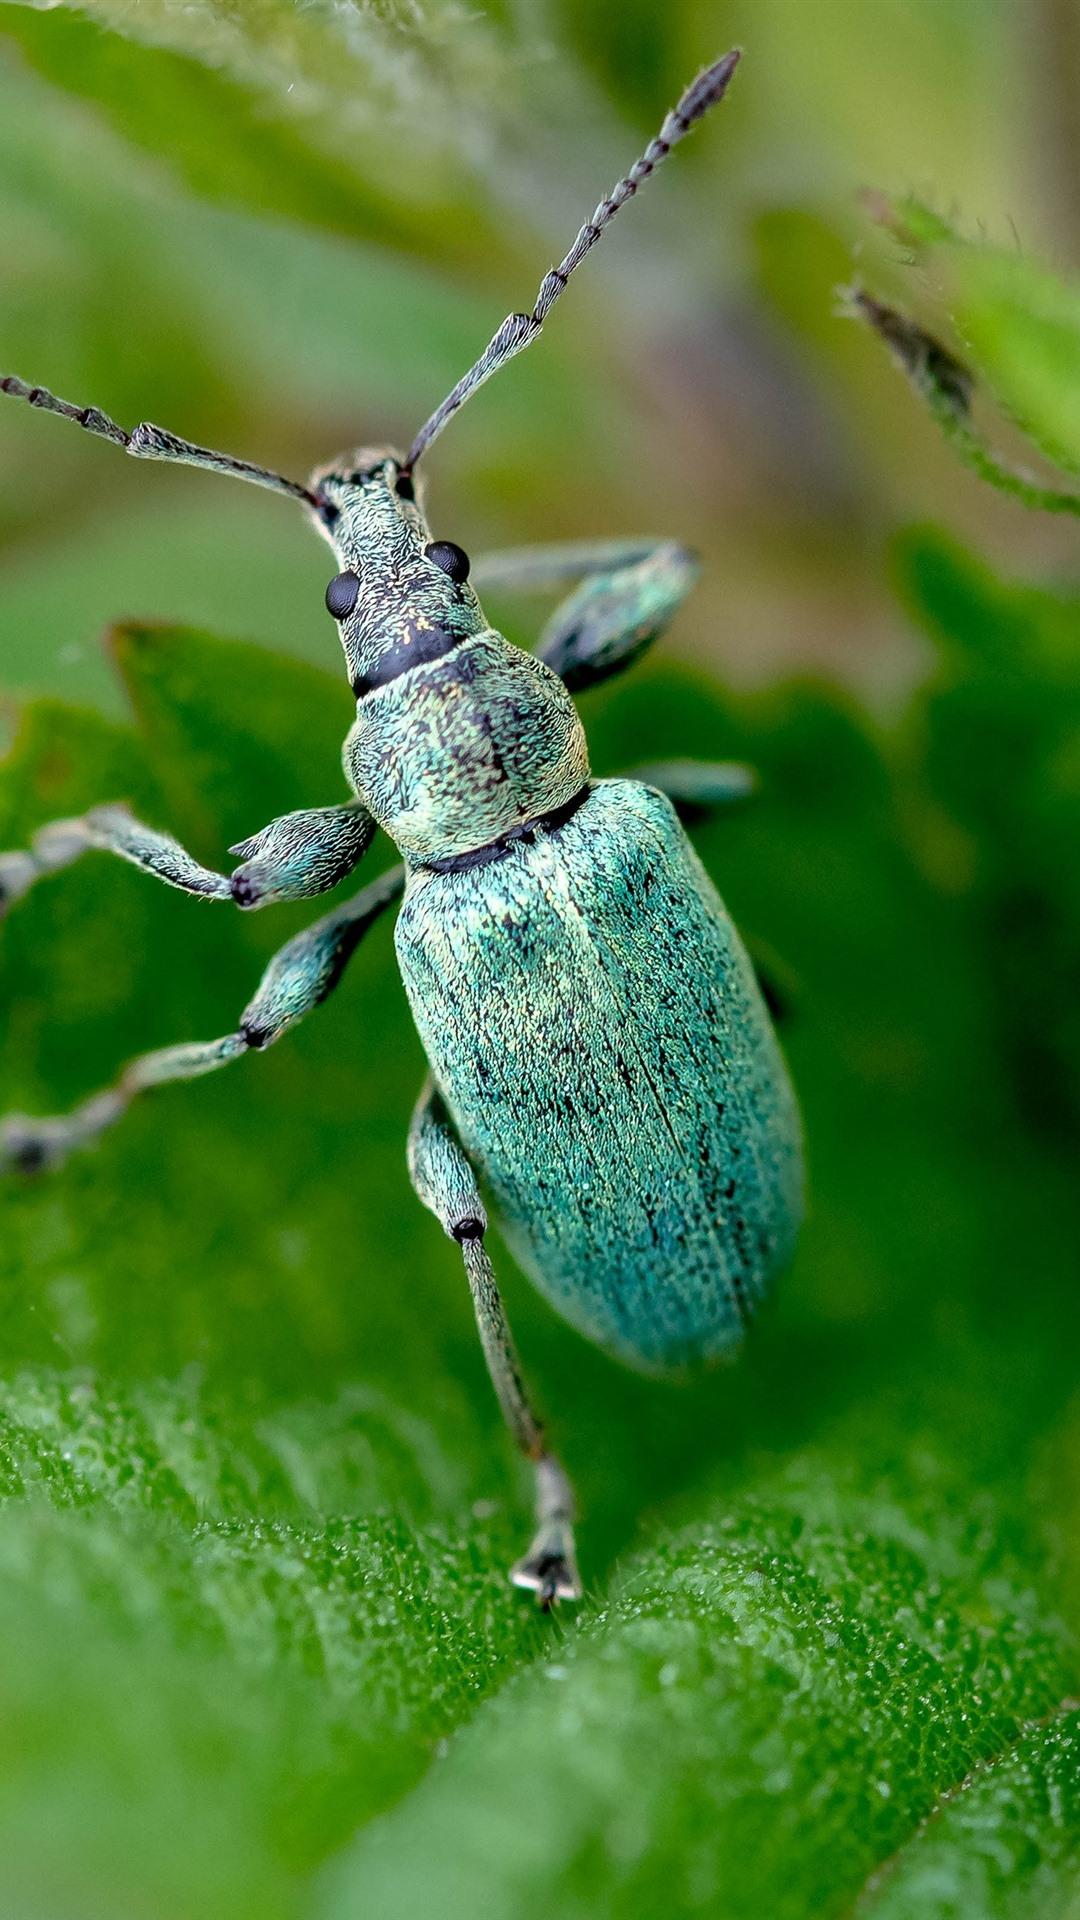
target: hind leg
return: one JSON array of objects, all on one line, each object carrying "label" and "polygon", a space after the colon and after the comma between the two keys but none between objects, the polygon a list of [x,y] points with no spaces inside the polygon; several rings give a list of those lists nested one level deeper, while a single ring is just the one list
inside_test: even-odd
[{"label": "hind leg", "polygon": [[740,762],[708,762],[690,759],[681,759],[639,765],[628,770],[625,777],[659,789],[672,801],[681,820],[686,824],[697,824],[710,817],[715,811],[731,806],[737,806],[756,795],[757,777],[752,767]]},{"label": "hind leg", "polygon": [[518,1447],[533,1466],[538,1530],[527,1552],[510,1570],[513,1584],[534,1591],[545,1610],[561,1599],[578,1600],[582,1591],[575,1558],[573,1534],[574,1504],[572,1489],[563,1467],[545,1443],[544,1430],[528,1398],[495,1275],[484,1244],[487,1220],[474,1173],[459,1142],[441,1098],[428,1083],[411,1122],[408,1150],[409,1173],[416,1193],[461,1248],[484,1355],[503,1416]]}]

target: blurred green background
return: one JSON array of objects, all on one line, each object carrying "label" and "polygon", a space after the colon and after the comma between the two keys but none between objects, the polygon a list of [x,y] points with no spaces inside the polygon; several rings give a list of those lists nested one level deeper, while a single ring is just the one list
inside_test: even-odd
[{"label": "blurred green background", "polygon": [[[968,473],[870,331],[841,316],[836,289],[860,278],[974,363],[977,429],[1054,488],[1080,463],[1080,16],[1070,0],[670,0],[495,0],[102,2],[85,8],[0,6],[0,366],[69,397],[303,474],[345,445],[407,439],[642,146],[694,70],[732,43],[747,54],[729,98],[604,241],[534,349],[471,404],[429,458],[434,530],[467,548],[590,535],[677,534],[703,553],[703,584],[647,667],[584,703],[597,771],[682,753],[753,760],[763,797],[696,838],[741,924],[775,949],[800,982],[787,1044],[807,1116],[813,1206],[798,1262],[737,1367],[681,1390],[636,1380],[585,1348],[500,1260],[520,1347],[582,1490],[584,1606],[544,1623],[505,1585],[526,1495],[490,1399],[456,1255],[409,1193],[402,1143],[423,1066],[381,927],[331,1004],[274,1052],[200,1087],[165,1091],[54,1180],[9,1185],[0,1206],[0,1911],[23,1920],[469,1916],[1073,1916],[1080,1914],[1080,1445],[1077,1144],[1080,1133],[1080,548],[1069,514],[1030,514]],[[332,801],[351,704],[322,600],[328,557],[288,503],[197,473],[143,465],[15,404],[0,414],[0,847],[54,815],[125,796],[209,861],[278,811]],[[229,1030],[269,951],[308,916],[289,910],[235,921],[96,858],[35,893],[2,927],[0,1106],[51,1112],[103,1083],[133,1050]],[[933,238],[875,216],[913,194],[953,222]],[[537,609],[491,597],[490,613],[527,645]]]}]

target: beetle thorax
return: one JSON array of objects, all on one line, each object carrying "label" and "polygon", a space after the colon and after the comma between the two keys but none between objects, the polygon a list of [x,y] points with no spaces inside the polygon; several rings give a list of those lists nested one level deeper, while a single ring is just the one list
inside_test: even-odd
[{"label": "beetle thorax", "polygon": [[546,666],[489,629],[466,640],[442,658],[418,666],[358,701],[357,721],[345,744],[345,771],[360,797],[406,855],[419,862],[452,859],[487,846],[568,804],[582,790],[589,777],[587,746],[578,714],[561,680]]}]

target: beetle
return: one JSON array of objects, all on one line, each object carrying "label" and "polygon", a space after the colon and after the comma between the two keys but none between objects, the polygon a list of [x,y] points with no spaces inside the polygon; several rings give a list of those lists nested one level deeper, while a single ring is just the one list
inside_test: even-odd
[{"label": "beetle", "polygon": [[[0,905],[91,849],[105,849],[187,893],[249,909],[317,896],[351,873],[380,827],[395,841],[403,862],[287,943],[271,960],[235,1031],[208,1043],[173,1046],[132,1060],[113,1085],[58,1119],[10,1115],[0,1127],[0,1165],[38,1171],[101,1136],[146,1089],[207,1073],[270,1044],[332,992],[368,927],[398,899],[395,952],[431,1073],[411,1122],[407,1161],[414,1190],[460,1248],[491,1379],[506,1421],[535,1474],[536,1535],[510,1576],[547,1606],[580,1596],[571,1486],[527,1394],[486,1244],[487,1196],[513,1253],[541,1292],[583,1334],[637,1368],[665,1370],[712,1359],[736,1347],[756,1306],[793,1251],[803,1200],[798,1106],[750,959],[682,828],[675,805],[718,804],[747,790],[745,769],[676,762],[640,778],[594,779],[573,694],[627,667],[653,642],[694,582],[697,562],[678,542],[654,539],[519,550],[471,565],[461,546],[431,534],[416,466],[458,407],[536,335],[573,273],[621,207],[728,86],[740,56],[731,52],[697,77],[635,165],[598,206],[561,263],[545,275],[531,313],[509,315],[477,361],[420,429],[407,454],[369,447],[317,472],[306,485],[143,424],[129,434],[96,408],[79,408],[9,375],[0,390],[75,422],[139,458],[178,461],[233,475],[298,499],[336,557],[325,605],[338,628],[357,711],[342,753],[351,796],[343,804],[287,814],[230,850],[241,862],[229,876],[204,867],[170,837],[112,805],[40,829],[27,851],[0,855]],[[570,587],[531,655],[510,644],[486,622],[475,587],[486,582]]]}]

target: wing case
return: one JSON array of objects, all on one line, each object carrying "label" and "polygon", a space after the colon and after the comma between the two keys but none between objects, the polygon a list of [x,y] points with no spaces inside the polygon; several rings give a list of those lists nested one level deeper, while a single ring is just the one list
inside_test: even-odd
[{"label": "wing case", "polygon": [[411,872],[394,938],[405,985],[432,1071],[516,1256],[541,1292],[578,1329],[631,1364],[660,1370],[710,1358],[736,1346],[759,1299],[792,1252],[802,1208],[801,1134],[794,1094],[753,971],[725,909],[665,796],[635,781],[595,781],[584,804],[560,827],[518,842],[497,861],[453,873]]}]

